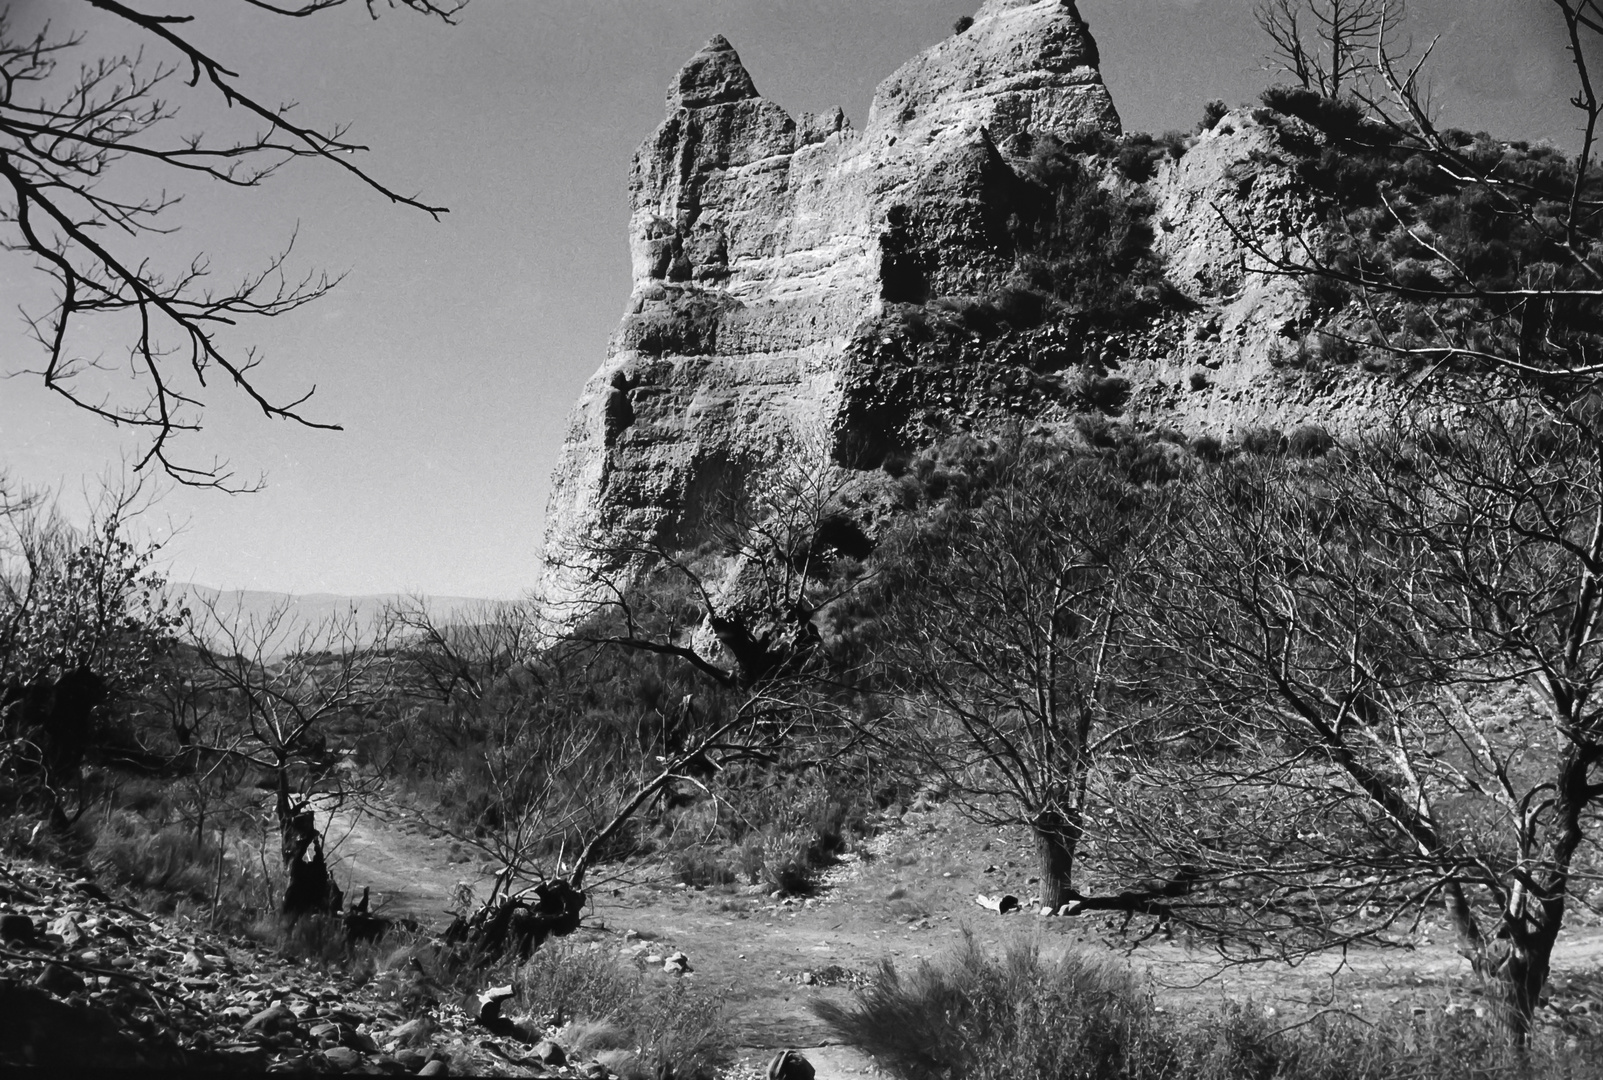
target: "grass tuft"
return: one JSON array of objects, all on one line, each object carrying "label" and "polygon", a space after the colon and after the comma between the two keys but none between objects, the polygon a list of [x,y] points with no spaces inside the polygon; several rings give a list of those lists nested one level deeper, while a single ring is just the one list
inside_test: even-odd
[{"label": "grass tuft", "polygon": [[1459,1016],[1371,1025],[1351,1016],[1329,1015],[1284,1031],[1242,1003],[1202,1019],[1178,1020],[1155,1011],[1151,997],[1129,974],[1072,952],[1057,961],[1043,960],[1034,947],[1016,946],[993,958],[966,933],[963,943],[943,963],[924,962],[905,972],[886,961],[850,1007],[820,1000],[811,1007],[838,1035],[873,1055],[895,1075],[910,1080],[1208,1080],[1423,1080],[1448,1076],[1484,1080],[1598,1076],[1599,1040],[1544,1034],[1524,1053],[1510,1052],[1485,1025]]}]

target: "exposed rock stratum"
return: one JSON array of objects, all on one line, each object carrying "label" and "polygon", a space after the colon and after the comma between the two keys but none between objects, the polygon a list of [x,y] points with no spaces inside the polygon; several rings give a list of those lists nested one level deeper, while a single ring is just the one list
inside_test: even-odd
[{"label": "exposed rock stratum", "polygon": [[1120,119],[1099,72],[1097,46],[1072,0],[987,0],[970,26],[911,60],[879,85],[864,129],[856,130],[841,111],[797,118],[763,97],[729,41],[717,36],[685,65],[669,87],[666,118],[635,154],[630,180],[633,293],[604,363],[583,388],[554,477],[548,512],[543,590],[553,612],[587,595],[595,573],[621,567],[635,544],[691,542],[702,524],[782,459],[817,453],[842,468],[870,468],[891,454],[1000,415],[1065,420],[1079,407],[1067,387],[1088,370],[1129,381],[1124,413],[1224,435],[1245,424],[1319,421],[1337,427],[1376,387],[1358,376],[1302,378],[1282,363],[1310,325],[1308,306],[1294,282],[1250,270],[1253,244],[1275,252],[1303,242],[1313,226],[1309,202],[1277,148],[1277,128],[1252,111],[1232,112],[1177,159],[1166,156],[1140,184],[1109,170],[1103,183],[1151,203],[1155,254],[1181,303],[1132,331],[1107,332],[1081,320],[1048,318],[1015,331],[931,346],[921,312],[951,311],[954,298],[990,296],[1016,278],[1021,264],[1016,225],[1029,154],[1047,138],[1073,143],[1122,135]]}]

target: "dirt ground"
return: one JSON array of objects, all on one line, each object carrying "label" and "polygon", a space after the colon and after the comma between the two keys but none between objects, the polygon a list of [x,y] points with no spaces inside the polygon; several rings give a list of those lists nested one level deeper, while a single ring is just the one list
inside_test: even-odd
[{"label": "dirt ground", "polygon": [[[1160,1009],[1194,1011],[1242,1001],[1289,1024],[1330,1006],[1374,1011],[1472,1007],[1468,964],[1452,950],[1443,929],[1426,925],[1405,949],[1365,950],[1311,959],[1294,968],[1279,964],[1227,967],[1213,951],[1155,937],[1136,945],[1141,926],[1125,937],[1118,932],[1119,917],[1043,918],[1024,910],[1001,917],[976,905],[976,894],[1011,893],[1025,900],[1032,894],[1033,854],[1026,836],[974,826],[949,813],[915,814],[827,872],[816,897],[778,900],[752,887],[688,888],[651,864],[605,867],[591,879],[587,936],[616,942],[641,957],[684,951],[693,969],[685,977],[726,996],[729,1024],[744,1061],[759,1063],[783,1047],[802,1048],[820,1080],[879,1074],[870,1058],[838,1043],[807,1006],[818,999],[850,1001],[852,985],[887,959],[900,966],[941,957],[968,932],[989,949],[1023,941],[1049,954],[1072,948],[1092,952],[1148,981]],[[329,834],[342,886],[369,887],[386,913],[414,915],[426,924],[441,923],[458,882],[473,882],[483,897],[490,881],[477,859],[452,862],[466,854],[448,838],[402,820],[338,816]],[[1557,1017],[1577,1005],[1603,1009],[1603,930],[1591,924],[1566,930],[1555,965],[1551,1014]],[[651,978],[676,978],[647,968]]]}]

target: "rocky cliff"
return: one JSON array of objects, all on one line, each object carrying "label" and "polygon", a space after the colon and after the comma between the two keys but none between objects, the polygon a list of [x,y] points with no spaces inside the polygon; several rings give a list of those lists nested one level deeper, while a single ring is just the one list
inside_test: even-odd
[{"label": "rocky cliff", "polygon": [[[1295,283],[1251,271],[1253,244],[1277,251],[1302,242],[1312,227],[1308,201],[1279,150],[1279,129],[1259,112],[1234,112],[1186,146],[1127,136],[1098,70],[1098,48],[1072,0],[987,0],[969,27],[918,56],[881,83],[862,131],[840,112],[797,119],[763,97],[728,41],[715,37],[671,82],[665,120],[636,153],[630,180],[633,293],[606,360],[582,391],[556,472],[547,517],[545,595],[557,604],[583,596],[590,574],[620,565],[632,543],[689,541],[704,519],[781,459],[817,447],[840,468],[865,469],[949,432],[1013,415],[1060,422],[1091,409],[1223,434],[1243,424],[1337,418],[1372,387],[1357,377],[1309,378],[1287,356],[1296,353],[1313,319]],[[1130,251],[1129,285],[1101,283],[1109,257],[1078,245]]]}]

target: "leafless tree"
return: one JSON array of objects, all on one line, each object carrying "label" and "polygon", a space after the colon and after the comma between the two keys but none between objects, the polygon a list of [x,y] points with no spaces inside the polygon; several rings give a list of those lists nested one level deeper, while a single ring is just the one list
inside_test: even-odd
[{"label": "leafless tree", "polygon": [[373,784],[340,768],[344,756],[329,746],[329,728],[338,720],[377,711],[388,698],[388,666],[382,654],[363,645],[355,611],[314,626],[296,625],[288,605],[280,605],[265,615],[240,617],[203,601],[192,619],[189,634],[194,651],[194,692],[177,700],[203,702],[199,708],[187,707],[185,747],[200,766],[241,765],[273,792],[273,815],[287,884],[281,907],[286,916],[338,911],[342,897],[329,872],[317,811],[326,813],[372,793]]},{"label": "leafless tree", "polygon": [[1128,737],[1101,778],[1111,826],[1133,863],[1199,866],[1206,884],[1164,912],[1204,932],[1282,957],[1368,940],[1385,942],[1436,910],[1520,1037],[1527,1034],[1565,918],[1599,868],[1595,843],[1603,757],[1603,591],[1603,435],[1594,412],[1556,414],[1529,400],[1526,407],[1485,406],[1453,430],[1419,421],[1317,465],[1280,461],[1226,467],[1196,488],[1164,586],[1153,591],[1155,620],[1171,665],[1163,682],[1178,710],[1168,723]]},{"label": "leafless tree", "polygon": [[[552,643],[524,652],[531,613],[511,604],[472,628],[443,626],[418,604],[392,614],[392,633],[382,647],[400,673],[395,684],[419,701],[451,701],[461,710],[462,749],[473,752],[482,805],[471,820],[444,821],[437,812],[418,815],[499,866],[491,890],[454,932],[485,957],[501,956],[508,948],[525,954],[549,935],[562,935],[577,927],[587,879],[614,853],[640,815],[674,786],[693,785],[718,798],[716,776],[732,766],[753,760],[770,763],[815,725],[816,708],[776,694],[772,680],[738,690],[732,708],[701,716],[693,695],[670,705],[661,728],[628,730],[619,717],[598,718],[586,700],[596,650],[629,651],[633,646],[602,635]],[[727,675],[714,667],[713,688],[725,688]],[[658,624],[635,622],[639,634],[655,633]],[[398,726],[416,721],[405,713]]]},{"label": "leafless tree", "polygon": [[970,815],[984,822],[1025,825],[1037,844],[1043,904],[1056,908],[1080,898],[1072,879],[1087,816],[1087,782],[1100,747],[1120,725],[1121,691],[1128,689],[1129,598],[1152,571],[1148,561],[1164,529],[1163,493],[1132,484],[1105,461],[1073,451],[1017,443],[1001,448],[996,474],[978,495],[955,501],[880,558],[898,567],[885,580],[887,606],[876,633],[883,641],[878,684],[904,701],[876,730],[889,759],[918,776],[937,776]]},{"label": "leafless tree", "polygon": [[1377,70],[1377,52],[1387,45],[1386,30],[1400,25],[1404,15],[1404,0],[1264,0],[1254,8],[1255,20],[1273,44],[1272,64],[1295,77],[1301,86],[1335,100],[1345,91],[1361,90]]},{"label": "leafless tree", "polygon": [[[150,434],[140,467],[152,462],[182,484],[230,486],[225,465],[186,465],[172,455],[172,436],[200,425],[203,392],[214,378],[231,384],[266,414],[316,427],[334,427],[301,411],[312,392],[282,399],[257,383],[258,352],[225,339],[227,329],[246,319],[285,315],[328,292],[338,281],[316,272],[297,276],[288,266],[293,240],[261,269],[221,289],[210,284],[208,259],[199,254],[175,274],[158,269],[147,248],[153,237],[173,231],[172,214],[181,198],[171,187],[196,180],[252,189],[290,161],[316,158],[383,197],[438,217],[445,209],[399,193],[375,178],[350,156],[365,149],[342,126],[303,125],[289,106],[257,97],[227,59],[200,44],[196,15],[158,15],[129,0],[73,0],[94,28],[80,33],[20,32],[10,9],[0,9],[0,232],[6,250],[35,266],[54,286],[50,304],[23,313],[45,359],[35,373],[75,407]],[[123,336],[139,397],[129,401],[88,376],[99,364],[79,343],[104,332]],[[216,135],[178,130],[180,107],[221,103],[236,126]],[[374,18],[382,7],[401,6],[451,22],[466,0],[364,0]],[[234,0],[270,15],[306,19],[348,0],[307,0],[280,5],[263,0]],[[97,49],[94,34],[109,29],[137,34],[144,45],[122,53]]]},{"label": "leafless tree", "polygon": [[[1375,206],[1344,207],[1338,192],[1328,228],[1315,243],[1272,252],[1253,240],[1248,229],[1232,226],[1266,273],[1287,275],[1349,295],[1354,301],[1325,333],[1436,373],[1515,376],[1519,385],[1570,400],[1589,392],[1603,373],[1603,335],[1599,331],[1603,286],[1600,232],[1603,228],[1603,183],[1594,162],[1599,119],[1603,114],[1592,69],[1603,37],[1603,17],[1592,0],[1549,0],[1566,25],[1567,48],[1576,76],[1571,104],[1581,113],[1581,144],[1573,158],[1539,147],[1517,152],[1506,144],[1439,127],[1425,86],[1433,44],[1411,62],[1383,48],[1374,49],[1374,85],[1357,92],[1370,109],[1368,136],[1345,149],[1389,167]],[[1463,214],[1444,214],[1405,188],[1423,183],[1466,202]],[[1382,37],[1391,34],[1399,13],[1382,4]]]}]

